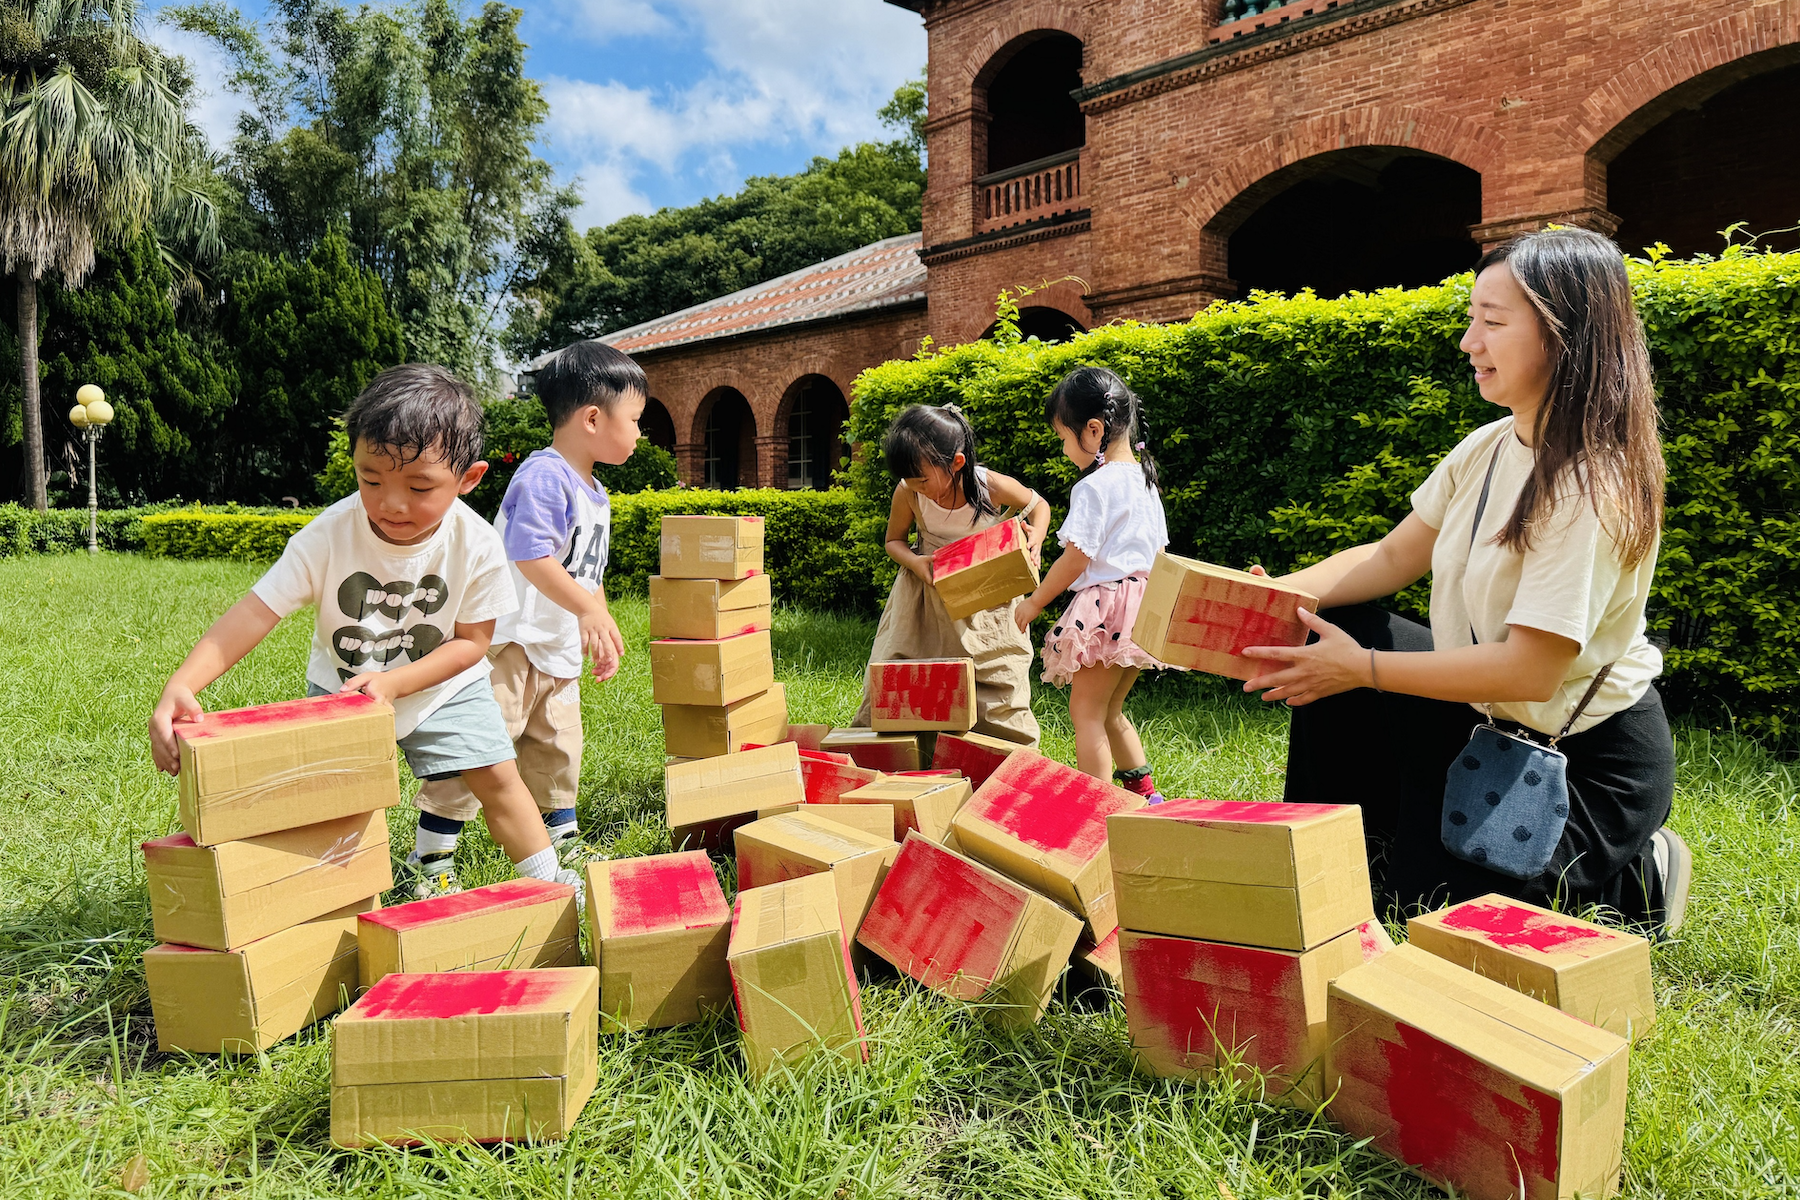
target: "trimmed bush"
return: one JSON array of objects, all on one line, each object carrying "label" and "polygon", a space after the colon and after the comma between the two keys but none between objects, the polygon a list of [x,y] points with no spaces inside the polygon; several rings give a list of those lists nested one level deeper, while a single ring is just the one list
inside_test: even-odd
[{"label": "trimmed bush", "polygon": [[264,514],[209,511],[196,507],[143,517],[141,522],[144,550],[153,555],[182,559],[238,559],[252,561],[272,561],[279,557],[289,538],[315,516],[315,512],[290,511]]},{"label": "trimmed bush", "polygon": [[[1243,304],[1216,304],[1182,325],[1110,325],[1063,344],[980,342],[867,370],[856,383],[850,440],[875,443],[900,406],[958,402],[976,428],[983,463],[1026,480],[1063,509],[1076,475],[1042,416],[1042,402],[1061,375],[1082,364],[1117,370],[1144,399],[1150,448],[1161,468],[1173,550],[1232,565],[1260,562],[1283,571],[1384,534],[1410,509],[1410,492],[1464,433],[1504,413],[1480,400],[1458,346],[1471,282],[1466,275],[1437,287],[1351,295],[1339,300],[1259,294]],[[1670,472],[1667,521],[1649,620],[1652,637],[1668,644],[1664,689],[1680,706],[1718,705],[1754,728],[1781,735],[1800,721],[1800,546],[1796,538],[1800,424],[1800,255],[1759,254],[1739,248],[1713,261],[1632,260],[1631,273],[1655,361]],[[873,452],[852,465],[852,482],[866,515],[884,511],[895,482]],[[1402,595],[1402,604],[1420,612],[1426,592],[1422,586]]]},{"label": "trimmed bush", "polygon": [[[68,553],[86,550],[88,511],[84,508],[52,509],[42,513],[13,503],[0,505],[0,558],[45,553]],[[175,511],[192,511],[178,500],[131,508],[98,510],[97,519],[97,541],[102,549],[117,551],[142,551],[145,547],[141,521],[146,516]],[[211,513],[264,514],[289,515],[295,510],[225,504],[207,509]]]}]

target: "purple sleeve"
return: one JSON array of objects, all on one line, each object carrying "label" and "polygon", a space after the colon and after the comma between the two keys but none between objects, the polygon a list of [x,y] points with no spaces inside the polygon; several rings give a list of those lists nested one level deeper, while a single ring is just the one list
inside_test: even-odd
[{"label": "purple sleeve", "polygon": [[511,482],[500,507],[506,519],[501,538],[509,561],[528,561],[560,554],[572,530],[574,521],[574,502],[564,482],[553,470],[520,470]]}]

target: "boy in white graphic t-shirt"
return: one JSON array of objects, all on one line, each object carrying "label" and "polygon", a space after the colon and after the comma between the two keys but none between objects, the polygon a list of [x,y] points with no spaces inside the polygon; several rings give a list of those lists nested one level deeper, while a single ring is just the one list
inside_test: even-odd
[{"label": "boy in white graphic t-shirt", "polygon": [[318,606],[306,676],[309,694],[360,691],[394,706],[398,745],[420,780],[459,778],[478,799],[491,834],[523,876],[582,885],[578,876],[561,866],[518,767],[491,684],[486,654],[497,620],[517,609],[498,534],[458,498],[477,485],[488,465],[480,460],[482,409],[469,387],[441,367],[413,363],[384,371],[355,399],[345,416],[359,492],[330,506],[293,535],[277,563],[209,629],[167,683],[149,723],[155,765],[172,775],[180,770],[172,722],[205,720],[197,695],[264,639],[283,617],[308,605]]},{"label": "boy in white graphic t-shirt", "polygon": [[[576,805],[583,746],[579,685],[584,652],[598,680],[609,680],[617,671],[624,642],[608,610],[602,579],[609,552],[610,502],[592,474],[597,463],[621,464],[634,452],[647,396],[646,374],[628,355],[595,340],[568,345],[537,371],[534,385],[552,425],[552,445],[529,455],[511,480],[494,522],[504,548],[519,609],[499,621],[489,653],[494,691],[518,757],[519,770],[536,801],[563,866],[577,871],[596,853],[580,839]],[[427,784],[414,799],[422,811],[413,859],[421,865],[428,894],[459,890],[453,856],[463,824],[474,815],[478,801],[460,780],[448,779]]]}]

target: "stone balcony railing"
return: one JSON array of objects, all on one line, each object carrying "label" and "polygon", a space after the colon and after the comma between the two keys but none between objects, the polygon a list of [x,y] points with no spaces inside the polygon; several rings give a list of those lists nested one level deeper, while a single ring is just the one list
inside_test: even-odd
[{"label": "stone balcony railing", "polygon": [[979,177],[975,180],[976,234],[982,234],[1083,209],[1088,206],[1083,197],[1082,172],[1083,149],[1078,148]]}]

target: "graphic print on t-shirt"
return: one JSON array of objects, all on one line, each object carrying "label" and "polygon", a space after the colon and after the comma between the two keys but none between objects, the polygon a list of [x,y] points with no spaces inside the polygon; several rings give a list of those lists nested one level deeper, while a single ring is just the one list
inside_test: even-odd
[{"label": "graphic print on t-shirt", "polygon": [[[384,669],[398,658],[418,661],[441,645],[446,635],[440,627],[421,620],[407,627],[397,624],[413,611],[426,618],[443,609],[449,597],[448,583],[440,575],[428,575],[417,581],[380,581],[367,572],[354,572],[339,585],[336,598],[340,612],[355,623],[337,628],[331,636],[331,649],[344,665],[337,668],[340,678],[347,681],[372,662]],[[370,618],[380,616],[397,623],[391,627],[372,626]]]},{"label": "graphic print on t-shirt", "polygon": [[[584,547],[583,526],[577,524],[570,535],[567,552],[560,563],[578,583],[585,580],[599,582],[608,556],[608,524],[600,523],[587,528]],[[577,562],[578,548],[581,556]]]}]

